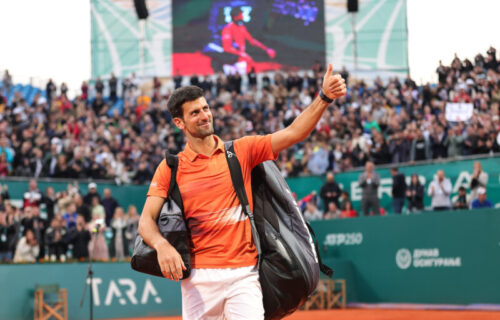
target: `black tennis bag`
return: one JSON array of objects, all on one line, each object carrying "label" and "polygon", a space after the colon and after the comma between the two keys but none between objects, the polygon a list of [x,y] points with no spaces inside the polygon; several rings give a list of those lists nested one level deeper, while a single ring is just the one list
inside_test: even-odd
[{"label": "black tennis bag", "polygon": [[[186,268],[183,272],[182,280],[189,277],[191,270],[190,247],[190,235],[185,218],[182,200],[179,188],[176,182],[176,174],[178,166],[178,160],[177,156],[167,153],[165,158],[167,163],[171,170],[171,179],[166,200],[160,211],[157,221],[158,229],[162,235],[180,254]],[[158,262],[156,250],[148,246],[144,241],[139,232],[135,238],[134,251],[131,260],[131,266],[134,270],[151,275],[160,277],[164,277]]]},{"label": "black tennis bag", "polygon": [[312,229],[303,218],[302,214],[286,182],[275,163],[271,161],[267,161],[260,164],[252,170],[253,214],[250,210],[244,187],[240,164],[235,155],[232,140],[226,143],[226,156],[229,166],[234,187],[245,213],[249,216],[253,236],[259,255],[259,273],[266,319],[280,319],[292,313],[302,305],[317,287],[320,270],[331,278],[333,270],[322,264],[317,245],[310,234],[315,237]]}]

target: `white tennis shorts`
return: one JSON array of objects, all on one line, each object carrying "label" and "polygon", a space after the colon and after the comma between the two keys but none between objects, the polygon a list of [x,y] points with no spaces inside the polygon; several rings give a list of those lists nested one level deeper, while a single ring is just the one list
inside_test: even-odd
[{"label": "white tennis shorts", "polygon": [[260,320],[264,319],[264,313],[262,292],[259,280],[259,275],[256,266],[229,269],[193,269],[189,278],[182,280],[181,284],[182,300],[182,308],[183,320],[196,320],[200,319],[207,320],[236,320],[245,319]]}]

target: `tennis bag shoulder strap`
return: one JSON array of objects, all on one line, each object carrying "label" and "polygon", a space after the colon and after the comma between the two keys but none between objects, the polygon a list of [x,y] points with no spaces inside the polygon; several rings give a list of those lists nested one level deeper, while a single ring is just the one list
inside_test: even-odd
[{"label": "tennis bag shoulder strap", "polygon": [[259,276],[263,294],[263,301],[266,319],[280,319],[292,313],[303,304],[316,288],[319,278],[319,270],[331,277],[333,271],[321,263],[318,247],[309,233],[311,229],[305,222],[287,185],[273,161],[267,161],[259,165],[252,170],[252,185],[254,212],[251,212],[245,190],[240,163],[237,159],[232,141],[225,142],[226,156],[234,188],[244,210],[248,215],[252,229],[252,233],[259,255]]},{"label": "tennis bag shoulder strap", "polygon": [[[186,224],[182,199],[179,188],[176,182],[176,177],[178,166],[178,157],[167,152],[165,157],[167,164],[171,170],[171,177],[166,200],[160,211],[157,221],[159,230],[162,235],[180,254],[187,269],[183,273],[182,279],[189,277],[191,268],[190,257],[190,234]],[[156,251],[148,246],[140,235],[141,234],[137,234],[135,243],[134,252],[131,261],[131,267],[137,271],[156,276],[163,277],[160,267],[158,263]]]}]

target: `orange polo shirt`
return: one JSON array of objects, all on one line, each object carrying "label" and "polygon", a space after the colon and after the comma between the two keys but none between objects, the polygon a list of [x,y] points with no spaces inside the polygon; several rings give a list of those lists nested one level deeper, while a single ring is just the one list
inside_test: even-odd
[{"label": "orange polo shirt", "polygon": [[[257,261],[257,252],[252,237],[250,224],[248,218],[242,210],[233,186],[225,154],[225,149],[223,141],[214,135],[217,147],[209,157],[194,152],[188,143],[183,151],[178,154],[179,164],[177,175],[177,182],[182,197],[185,213],[192,239],[192,250],[191,255],[193,268],[235,268],[255,265]],[[260,163],[267,160],[276,159],[277,155],[273,154],[270,135],[264,136],[248,136],[234,141],[234,149],[242,168],[244,183],[250,207],[253,209],[251,185],[251,170]],[[170,180],[171,172],[164,159],[156,170],[147,195],[152,196],[166,197]]]}]

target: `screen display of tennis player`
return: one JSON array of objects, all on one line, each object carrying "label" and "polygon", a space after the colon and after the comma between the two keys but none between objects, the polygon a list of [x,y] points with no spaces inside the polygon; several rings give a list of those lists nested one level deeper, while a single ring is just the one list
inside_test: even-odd
[{"label": "screen display of tennis player", "polygon": [[173,75],[207,75],[222,71],[228,74],[236,72],[246,73],[253,69],[256,72],[268,71],[280,69],[285,70],[308,69],[316,62],[325,63],[324,3],[318,0],[270,0],[266,1],[248,0],[172,0],[173,32]]}]

